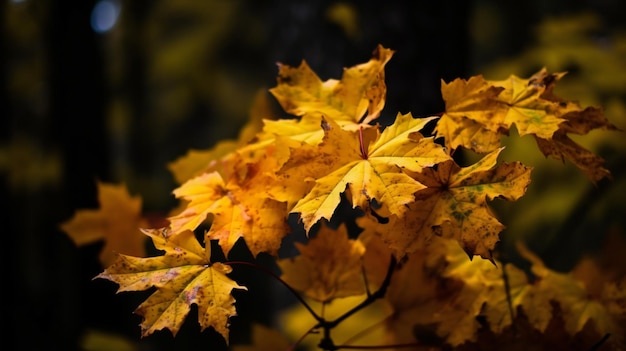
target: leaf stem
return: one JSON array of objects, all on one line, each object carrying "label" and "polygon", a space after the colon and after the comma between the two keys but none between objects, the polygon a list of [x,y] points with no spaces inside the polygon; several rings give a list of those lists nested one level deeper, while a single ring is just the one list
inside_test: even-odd
[{"label": "leaf stem", "polygon": [[361,157],[362,159],[367,160],[368,158],[368,152],[364,144],[363,139],[363,128],[361,125],[359,128],[359,138]]}]

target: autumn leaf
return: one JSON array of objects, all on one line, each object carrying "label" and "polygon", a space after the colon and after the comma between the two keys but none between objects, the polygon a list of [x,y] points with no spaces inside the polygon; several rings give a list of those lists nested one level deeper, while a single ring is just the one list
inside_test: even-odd
[{"label": "autumn leaf", "polygon": [[141,233],[140,228],[148,227],[148,222],[142,215],[141,210],[142,202],[140,197],[131,197],[125,185],[118,185],[101,182],[97,182],[99,209],[81,209],[76,211],[72,218],[62,223],[60,227],[72,240],[78,246],[83,246],[103,240],[105,243],[101,250],[99,259],[103,266],[109,265],[113,260],[116,252],[139,256],[145,255],[145,236]]},{"label": "autumn leaf", "polygon": [[202,330],[212,327],[229,342],[228,328],[229,318],[236,315],[235,300],[230,293],[234,289],[247,289],[235,282],[226,275],[233,270],[230,266],[217,262],[213,264],[210,260],[211,251],[209,243],[203,249],[191,231],[185,231],[174,236],[164,237],[161,229],[143,230],[152,240],[156,248],[165,252],[163,256],[143,258],[119,254],[112,265],[94,278],[106,279],[119,284],[118,292],[131,291],[142,291],[154,287],[158,289],[136,308],[135,313],[144,317],[141,323],[142,337],[147,336],[158,330],[166,328],[176,335],[188,314],[192,304],[198,305],[198,318]]},{"label": "autumn leaf", "polygon": [[492,83],[506,88],[498,98],[512,106],[506,119],[514,120],[520,135],[530,134],[534,135],[540,150],[545,156],[549,156],[561,161],[569,160],[584,172],[593,183],[605,178],[610,178],[610,172],[603,167],[604,159],[574,142],[567,134],[584,135],[595,129],[618,130],[616,126],[609,122],[600,108],[592,107],[583,108],[577,103],[565,100],[552,93],[555,85],[566,73],[549,73],[543,68],[527,80],[523,80],[512,75],[508,81]]},{"label": "autumn leaf", "polygon": [[386,91],[384,67],[394,52],[379,45],[373,53],[373,58],[368,62],[345,69],[341,80],[330,79],[323,82],[311,69],[304,60],[297,69],[280,63],[276,87],[269,89],[286,112],[298,116],[302,116],[311,112],[318,112],[337,121],[348,121],[355,124],[361,123],[366,124],[376,119],[379,115],[384,106]]},{"label": "autumn leaf", "polygon": [[172,234],[187,230],[194,230],[210,216],[210,228],[206,235],[209,240],[218,240],[226,256],[238,240],[243,237],[247,246],[255,256],[261,252],[276,254],[283,238],[289,231],[286,223],[287,211],[286,204],[272,199],[267,196],[265,188],[272,179],[272,173],[282,162],[279,153],[283,150],[277,150],[269,146],[266,155],[254,164],[248,164],[235,157],[233,161],[237,169],[245,169],[240,176],[233,176],[227,182],[216,172],[201,175],[186,182],[174,191],[175,196],[189,202],[182,212],[169,218]]},{"label": "autumn leaf", "polygon": [[488,206],[487,201],[497,198],[503,198],[510,201],[514,201],[523,196],[530,181],[530,168],[518,163],[505,163],[495,167],[498,154],[503,149],[498,149],[471,166],[461,168],[452,161],[440,164],[437,169],[425,169],[422,173],[414,175],[416,179],[429,187],[425,191],[416,194],[416,206],[423,206],[429,210],[427,217],[421,217],[424,224],[422,229],[447,237],[456,238],[469,256],[478,255],[484,258],[491,259],[491,252],[499,238],[499,233],[505,228],[495,217]]},{"label": "autumn leaf", "polygon": [[[453,302],[437,301],[444,304],[442,308],[445,312],[437,316],[437,330],[439,335],[445,337],[447,343],[456,346],[469,341],[475,341],[480,327],[486,323],[494,333],[499,334],[512,325],[515,311],[520,301],[533,294],[529,292],[532,287],[529,283],[526,273],[514,265],[500,262],[494,264],[486,260],[468,260],[466,254],[450,240],[442,241],[445,252],[445,267],[441,273],[440,278],[449,280],[448,285],[457,286],[452,296],[448,296],[447,300]],[[552,313],[550,306],[537,306],[532,312],[536,315],[544,315],[550,320]],[[480,323],[479,318],[484,318],[485,323]],[[509,295],[513,305],[509,304]]]},{"label": "autumn leaf", "polygon": [[515,125],[520,136],[532,134],[545,139],[551,138],[564,120],[561,116],[576,109],[574,104],[555,99],[552,94],[553,86],[565,73],[549,74],[543,69],[528,79],[522,79],[514,75],[503,81],[487,81],[481,76],[472,77],[468,80],[457,79],[449,84],[442,81],[442,96],[446,104],[446,110],[442,117],[443,122],[437,129],[437,136],[446,138],[446,144],[454,149],[460,146],[482,153],[491,151],[497,147],[497,135],[507,135],[511,127]]},{"label": "autumn leaf", "polygon": [[592,153],[569,138],[570,133],[584,135],[595,129],[619,130],[605,118],[601,109],[593,107],[582,108],[579,104],[556,96],[553,91],[556,84],[566,73],[550,73],[543,68],[528,79],[523,79],[514,75],[502,81],[489,81],[480,76],[471,77],[469,80],[457,79],[448,84],[442,81],[442,95],[446,105],[446,110],[436,128],[437,138],[444,138],[446,145],[452,149],[463,147],[481,153],[491,152],[500,146],[500,136],[508,134],[514,125],[520,136],[531,135],[535,137],[538,147],[543,154],[562,161],[568,159],[584,172],[593,183],[610,176],[610,172],[603,167],[604,159]]},{"label": "autumn leaf", "polygon": [[294,289],[303,292],[306,296],[321,302],[328,302],[335,298],[359,295],[365,293],[365,283],[361,261],[365,251],[365,247],[360,241],[348,239],[348,234],[344,224],[335,230],[330,228],[326,225],[321,226],[316,236],[312,237],[306,245],[296,242],[295,245],[300,254],[292,258],[281,259],[277,262],[282,272],[281,278]]},{"label": "autumn leaf", "polygon": [[357,219],[360,227],[373,229],[389,246],[396,257],[401,257],[416,250],[431,240],[433,236],[441,236],[456,239],[470,257],[477,255],[491,260],[491,253],[499,239],[499,234],[505,227],[499,222],[488,206],[487,201],[500,197],[513,202],[523,195],[530,181],[530,168],[518,163],[505,163],[495,167],[498,154],[503,149],[498,149],[471,166],[461,168],[452,160],[440,163],[436,169],[426,168],[420,173],[412,174],[418,182],[427,186],[415,194],[415,202],[408,204],[407,213],[401,216],[395,215],[387,216],[387,222],[381,223],[379,219],[368,216]]},{"label": "autumn leaf", "polygon": [[[372,200],[388,208],[392,213],[399,214],[404,213],[405,205],[413,202],[413,194],[424,186],[407,175],[403,170],[418,171],[450,158],[441,147],[433,142],[433,138],[423,138],[419,132],[432,118],[415,119],[409,114],[404,115],[398,114],[395,124],[387,128],[369,143],[365,142],[361,131],[347,131],[342,129],[331,119],[323,119],[322,126],[326,135],[324,140],[320,145],[320,153],[316,161],[331,166],[328,174],[316,179],[313,187],[295,206],[291,211],[299,213],[307,231],[321,218],[330,219],[340,200],[340,194],[349,189],[350,194],[349,199],[353,207],[367,208]],[[335,151],[342,150],[341,154]],[[307,178],[305,173],[302,178]]]},{"label": "autumn leaf", "polygon": [[496,99],[508,108],[504,117],[504,123],[509,129],[514,123],[520,136],[531,134],[541,138],[551,138],[564,120],[562,116],[567,113],[576,110],[575,104],[555,99],[552,93],[554,85],[566,74],[562,72],[550,74],[543,68],[528,79],[522,79],[514,75],[503,81],[491,81],[490,84],[504,89]]}]

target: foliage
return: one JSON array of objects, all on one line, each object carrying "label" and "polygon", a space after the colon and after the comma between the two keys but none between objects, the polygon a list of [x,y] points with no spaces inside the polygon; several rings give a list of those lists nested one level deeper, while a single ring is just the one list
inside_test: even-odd
[{"label": "foliage", "polygon": [[[617,349],[624,348],[626,305],[624,274],[606,280],[593,292],[577,276],[553,271],[523,245],[518,252],[531,264],[529,273],[498,258],[497,244],[505,227],[489,205],[495,198],[513,202],[523,197],[530,183],[532,168],[519,162],[497,162],[511,129],[533,137],[541,154],[573,163],[594,183],[611,177],[603,159],[572,140],[570,134],[584,135],[593,130],[618,130],[597,107],[585,107],[555,95],[553,88],[566,73],[541,70],[525,80],[513,75],[502,81],[491,81],[478,76],[440,84],[446,108],[440,115],[420,118],[398,113],[394,122],[386,127],[376,122],[386,102],[385,67],[395,52],[379,45],[368,62],[345,69],[341,78],[322,81],[304,61],[296,68],[280,64],[276,86],[269,91],[292,119],[254,115],[237,140],[227,141],[210,150],[194,152],[168,165],[181,185],[172,192],[182,206],[168,218],[169,226],[142,230],[163,255],[145,258],[121,254],[96,277],[117,282],[120,291],[157,290],[134,311],[142,317],[142,337],[168,328],[175,336],[193,304],[197,305],[201,329],[212,328],[229,341],[229,319],[236,315],[232,289],[247,289],[227,276],[237,266],[252,265],[274,277],[294,294],[313,321],[293,342],[294,347],[316,331],[321,332],[318,347],[329,351],[349,347],[501,349],[520,346],[519,335],[525,335],[540,349],[547,349],[556,340],[565,348],[591,349],[594,344]],[[377,316],[385,337],[379,344],[360,345],[352,338],[339,345],[336,330],[353,315],[382,301],[386,307]],[[251,262],[227,261],[235,243],[243,242],[255,258],[262,252],[273,256],[282,272],[280,276]],[[309,240],[296,244],[297,257],[278,256],[286,237],[295,230],[287,219],[296,215]],[[337,315],[327,314],[324,307],[347,298],[358,298]],[[468,149],[480,155],[478,161],[460,165],[455,153]],[[224,251],[225,262],[211,261],[211,242]],[[263,343],[270,331],[257,327],[252,339]],[[353,210],[349,214],[337,212],[342,203]],[[312,300],[322,304],[322,312],[314,310]],[[353,222],[359,229],[353,232],[346,227]],[[204,248],[193,234],[203,238]]]}]

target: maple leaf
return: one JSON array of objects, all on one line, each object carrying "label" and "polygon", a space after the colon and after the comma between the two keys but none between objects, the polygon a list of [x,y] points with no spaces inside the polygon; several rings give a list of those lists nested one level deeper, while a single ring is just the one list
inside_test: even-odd
[{"label": "maple leaf", "polygon": [[503,81],[487,81],[481,76],[472,77],[468,80],[457,79],[448,84],[442,81],[442,96],[447,106],[435,130],[437,138],[445,138],[446,145],[452,149],[463,147],[481,153],[489,152],[500,147],[500,135],[508,135],[510,129],[514,124],[520,136],[531,135],[536,139],[539,148],[543,154],[562,161],[568,159],[584,172],[593,183],[610,176],[610,172],[602,166],[605,160],[579,145],[568,137],[569,133],[583,135],[594,129],[619,130],[605,118],[601,109],[593,107],[582,108],[579,104],[560,98],[553,93],[555,85],[566,73],[549,73],[544,67],[528,79],[523,79],[513,75]]},{"label": "maple leaf", "polygon": [[386,91],[384,67],[394,52],[379,45],[375,50],[372,58],[369,62],[344,69],[341,80],[330,79],[324,82],[313,72],[304,60],[297,69],[280,63],[276,87],[269,89],[286,112],[297,116],[301,116],[311,112],[318,112],[338,121],[348,121],[355,124],[361,123],[366,124],[376,119],[379,115],[384,106]]},{"label": "maple leaf", "polygon": [[[323,119],[322,126],[325,132],[325,140],[319,145],[320,151],[316,161],[329,166],[330,170],[326,175],[316,179],[313,187],[290,211],[299,213],[307,231],[321,218],[330,219],[340,200],[340,194],[349,189],[350,194],[349,199],[354,207],[368,208],[370,201],[375,200],[397,215],[405,211],[405,205],[413,201],[413,193],[425,187],[407,175],[404,170],[417,171],[450,158],[439,145],[435,144],[432,138],[425,138],[418,132],[435,117],[414,120],[410,114],[398,115],[395,123],[387,128],[370,142],[366,141],[362,131],[344,131],[331,119]],[[335,151],[342,150],[341,154]]]},{"label": "maple leaf", "polygon": [[226,256],[239,238],[243,238],[247,246],[255,256],[261,252],[276,254],[283,237],[289,231],[285,219],[288,215],[286,204],[270,198],[266,195],[265,188],[272,179],[271,173],[282,163],[281,151],[270,146],[262,158],[252,165],[234,157],[235,169],[245,169],[240,177],[231,177],[227,184],[218,172],[208,173],[192,179],[174,190],[175,197],[188,201],[186,208],[181,212],[170,218],[171,230],[173,234],[187,230],[194,230],[211,215],[211,225],[207,235],[207,239],[217,239]]},{"label": "maple leaf", "polygon": [[282,259],[277,262],[282,272],[281,278],[289,285],[295,289],[302,292],[307,296],[320,302],[328,302],[335,298],[365,294],[365,283],[361,261],[365,251],[365,247],[359,240],[350,240],[344,223],[335,230],[323,225],[315,236],[311,238],[306,245],[296,242],[295,245],[300,254],[293,258]]},{"label": "maple leaf", "polygon": [[163,256],[143,258],[119,254],[113,264],[94,278],[107,279],[120,285],[117,292],[132,291],[142,291],[153,287],[157,290],[136,308],[135,313],[144,317],[141,323],[142,337],[147,336],[158,330],[166,328],[176,335],[188,314],[192,304],[198,305],[198,318],[202,330],[212,326],[228,342],[228,319],[236,315],[235,300],[231,294],[232,289],[248,290],[226,276],[233,270],[230,266],[218,262],[214,263],[210,262],[211,249],[209,243],[203,248],[191,231],[185,231],[173,236],[164,236],[161,229],[144,230],[144,234],[150,237],[156,248],[165,252]]},{"label": "maple leaf", "polygon": [[125,185],[118,185],[97,181],[98,197],[100,208],[96,210],[90,209],[77,210],[72,218],[60,224],[60,228],[68,235],[77,246],[87,245],[103,239],[105,243],[101,250],[99,257],[100,262],[105,266],[109,265],[114,259],[115,252],[119,252],[139,256],[145,255],[145,237],[139,229],[148,225],[148,223],[141,213],[142,202],[140,197],[131,197]]},{"label": "maple leaf", "polygon": [[504,122],[509,129],[514,123],[520,136],[531,134],[541,138],[551,138],[564,120],[561,116],[577,109],[576,104],[557,100],[552,93],[554,85],[566,74],[562,72],[550,74],[543,68],[528,79],[522,79],[514,75],[503,81],[489,81],[495,86],[505,88],[495,99],[507,107]]},{"label": "maple leaf", "polygon": [[527,80],[523,80],[513,76],[507,81],[492,83],[506,88],[498,98],[511,105],[507,119],[514,120],[520,135],[530,134],[534,135],[539,148],[544,155],[563,161],[568,159],[583,171],[593,183],[610,176],[610,172],[603,167],[604,159],[576,143],[568,137],[569,133],[584,135],[595,129],[619,130],[616,126],[609,122],[600,108],[592,107],[583,108],[577,103],[565,100],[553,94],[554,85],[566,74],[563,72],[550,74],[544,67]]},{"label": "maple leaf", "polygon": [[497,157],[502,148],[490,153],[473,165],[461,168],[452,159],[438,164],[436,169],[426,168],[420,173],[412,174],[414,178],[427,187],[415,193],[415,202],[408,204],[407,213],[401,216],[393,215],[388,217],[388,223],[379,223],[379,220],[370,216],[357,219],[360,227],[369,228],[377,232],[388,245],[396,257],[401,257],[416,250],[431,240],[433,236],[442,236],[456,239],[470,257],[477,255],[491,260],[491,253],[504,227],[496,218],[488,206],[487,201],[500,197],[513,202],[523,195],[530,181],[530,168],[518,163],[505,163],[495,167]]},{"label": "maple leaf", "polygon": [[551,92],[555,84],[565,73],[549,74],[544,68],[528,79],[522,79],[514,75],[503,81],[487,81],[481,76],[472,77],[468,80],[458,79],[448,84],[442,81],[442,96],[446,104],[446,110],[442,117],[442,125],[437,127],[437,136],[446,138],[446,143],[453,149],[462,146],[481,153],[489,152],[498,147],[498,135],[507,133],[514,123],[520,136],[532,134],[545,139],[550,138],[559,128],[559,124],[565,120],[561,116],[576,109],[575,104],[555,99]]},{"label": "maple leaf", "polygon": [[[518,162],[502,164],[495,168],[496,160],[502,148],[488,154],[476,163],[470,166],[461,168],[453,161],[448,161],[439,165],[437,169],[424,169],[422,173],[414,175],[416,179],[429,187],[425,191],[416,193],[416,206],[423,206],[428,209],[427,217],[419,216],[425,223],[422,228],[426,230],[435,231],[442,236],[456,238],[469,256],[478,255],[484,258],[491,259],[491,252],[499,238],[499,233],[505,228],[495,217],[486,202],[498,197],[513,201],[523,196],[530,181],[530,174],[531,168],[525,166]],[[422,208],[421,215],[426,214]]]}]

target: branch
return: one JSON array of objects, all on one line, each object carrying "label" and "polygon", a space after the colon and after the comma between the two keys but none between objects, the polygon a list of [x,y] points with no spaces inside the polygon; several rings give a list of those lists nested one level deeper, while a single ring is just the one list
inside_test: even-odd
[{"label": "branch", "polygon": [[319,323],[325,323],[324,319],[317,314],[312,308],[304,299],[300,294],[289,285],[276,274],[268,269],[264,267],[250,262],[240,261],[228,261],[223,264],[232,265],[242,265],[252,267],[265,273],[271,276],[285,286]]},{"label": "branch", "polygon": [[396,259],[392,255],[390,262],[385,278],[379,289],[370,295],[363,301],[358,305],[354,307],[335,320],[326,323],[322,327],[327,327],[331,329],[352,315],[365,307],[369,305],[378,299],[384,297],[387,289],[390,283],[391,278],[396,265]]},{"label": "branch", "polygon": [[[378,290],[373,293],[360,303],[333,321],[326,321],[322,318],[319,322],[318,327],[323,329],[324,335],[318,346],[323,350],[332,351],[338,350],[339,346],[334,345],[330,333],[331,330],[343,321],[357,312],[371,304],[378,299],[384,297],[397,263],[395,257],[391,256],[390,263],[384,280]],[[346,346],[342,346],[344,349]]]}]

